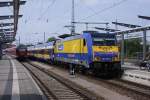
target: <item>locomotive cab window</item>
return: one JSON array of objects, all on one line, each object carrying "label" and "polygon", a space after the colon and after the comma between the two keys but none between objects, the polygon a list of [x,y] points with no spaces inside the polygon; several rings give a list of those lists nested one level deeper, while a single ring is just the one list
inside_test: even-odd
[{"label": "locomotive cab window", "polygon": [[103,34],[100,33],[96,34],[92,34],[92,39],[93,45],[102,46],[113,46],[117,44],[116,36],[113,34],[105,34],[107,33]]}]

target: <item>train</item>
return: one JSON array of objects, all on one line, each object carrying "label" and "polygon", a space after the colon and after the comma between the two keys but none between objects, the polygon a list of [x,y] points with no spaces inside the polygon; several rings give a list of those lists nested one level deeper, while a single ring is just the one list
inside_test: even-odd
[{"label": "train", "polygon": [[71,36],[63,39],[61,39],[47,43],[39,44],[32,46],[27,47],[27,56],[30,58],[34,58],[44,60],[49,62],[52,64],[66,64],[70,66],[74,66],[76,68],[74,69],[79,69],[83,72],[84,72],[88,71],[93,73],[96,75],[105,75],[103,76],[111,75],[120,76],[121,72],[122,72],[121,67],[120,54],[119,47],[117,44],[117,42],[116,35],[114,34],[100,33],[96,31],[84,31],[82,34],[78,35]]},{"label": "train", "polygon": [[16,56],[18,60],[25,60],[27,57],[27,46],[22,44],[20,46],[19,44],[16,48]]},{"label": "train", "polygon": [[25,60],[27,57],[27,46],[22,44],[20,45],[7,48],[4,50],[5,54],[9,55],[13,58],[15,58],[19,60]]}]

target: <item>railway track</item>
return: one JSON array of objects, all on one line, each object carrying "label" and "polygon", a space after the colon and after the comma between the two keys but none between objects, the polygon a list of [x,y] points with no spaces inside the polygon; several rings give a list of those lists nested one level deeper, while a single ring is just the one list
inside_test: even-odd
[{"label": "railway track", "polygon": [[[95,83],[105,87],[109,89],[117,92],[123,95],[126,95],[136,100],[150,100],[150,87],[138,84],[139,83],[135,83],[127,81],[120,79],[102,79],[89,75],[88,74],[88,78],[85,78],[90,81],[95,80],[95,82],[93,81]],[[93,80],[90,80],[91,79]]]},{"label": "railway track", "polygon": [[86,92],[81,90],[83,89],[79,89],[81,87],[77,87],[79,88],[77,89],[75,89],[72,84],[71,86],[65,83],[64,82],[64,81],[67,82],[67,81],[63,80],[59,80],[56,76],[51,74],[45,70],[41,68],[38,66],[36,66],[27,62],[22,62],[23,65],[28,69],[31,74],[33,78],[39,86],[48,99],[49,100],[103,100],[101,99],[97,99],[97,97],[93,95],[94,96],[92,96],[87,93],[84,93]]},{"label": "railway track", "polygon": [[122,89],[128,91],[142,96],[150,99],[150,87],[145,86],[138,84],[126,81],[119,79],[116,79],[112,80],[101,80],[106,83],[114,86]]},{"label": "railway track", "polygon": [[[114,87],[115,88],[119,88],[126,92],[134,93],[135,94],[145,97],[147,99],[148,97],[148,100],[150,100],[150,87],[146,86],[136,83],[128,81],[127,81],[120,79],[110,79],[112,80],[108,79],[103,79],[96,77],[91,74],[86,74],[86,76],[91,78],[92,79],[94,79],[100,81],[100,86],[101,84],[101,83],[109,85]],[[80,75],[82,74],[80,73],[79,73]],[[91,81],[93,80],[89,80]]]},{"label": "railway track", "polygon": [[[110,80],[102,79],[95,77],[91,75],[82,75],[79,73],[78,72],[80,78],[81,77],[87,79],[89,81],[91,81],[97,84],[105,87],[111,90],[118,92],[123,95],[126,95],[136,100],[150,100],[150,87],[145,86],[131,82],[126,81],[119,79],[114,79]],[[38,65],[41,69],[45,69],[42,66]],[[51,73],[51,71],[47,70],[48,73]]]},{"label": "railway track", "polygon": [[[148,100],[146,99],[150,100],[150,87],[146,86],[131,82],[122,80],[120,79],[113,79],[111,80],[101,79],[91,75],[92,74],[89,74],[85,76],[84,74],[83,76],[88,78],[85,78],[89,81],[90,81],[94,82],[92,81],[97,80],[97,82],[96,83],[100,85],[102,85],[107,88],[109,89],[109,88],[114,91],[119,92],[121,94],[126,95],[133,98],[133,99],[140,100],[141,100],[140,98],[143,98],[141,99],[144,100]],[[82,76],[79,72],[78,74],[81,76]]]}]

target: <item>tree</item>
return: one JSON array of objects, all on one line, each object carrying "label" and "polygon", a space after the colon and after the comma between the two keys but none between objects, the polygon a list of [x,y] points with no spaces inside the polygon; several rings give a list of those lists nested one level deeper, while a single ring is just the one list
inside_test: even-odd
[{"label": "tree", "polygon": [[142,50],[141,39],[136,39],[138,38],[135,39],[125,40],[125,54],[129,57],[133,57],[136,52],[142,52]]},{"label": "tree", "polygon": [[[127,55],[127,57],[135,57],[140,56],[136,54],[141,54],[143,51],[143,45],[141,44],[142,40],[139,38],[134,38],[136,39],[131,39],[125,40],[125,55]],[[147,49],[148,51],[148,47],[147,45]]]},{"label": "tree", "polygon": [[47,42],[51,42],[56,40],[56,38],[55,37],[51,37],[49,38],[48,38]]}]

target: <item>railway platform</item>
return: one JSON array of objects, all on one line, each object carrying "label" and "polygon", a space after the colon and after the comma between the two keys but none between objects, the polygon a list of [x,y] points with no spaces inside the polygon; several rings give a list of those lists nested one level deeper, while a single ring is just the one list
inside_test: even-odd
[{"label": "railway platform", "polygon": [[124,74],[122,78],[125,80],[132,81],[130,82],[135,82],[143,85],[150,86],[150,71],[149,73],[146,69],[142,69],[142,70],[138,67],[140,66],[137,66],[131,63],[126,62],[123,66],[122,66],[124,70]]},{"label": "railway platform", "polygon": [[0,100],[46,100],[45,96],[44,96],[39,88],[32,78],[27,70],[16,60],[6,56],[3,56],[1,61],[0,59]]}]

